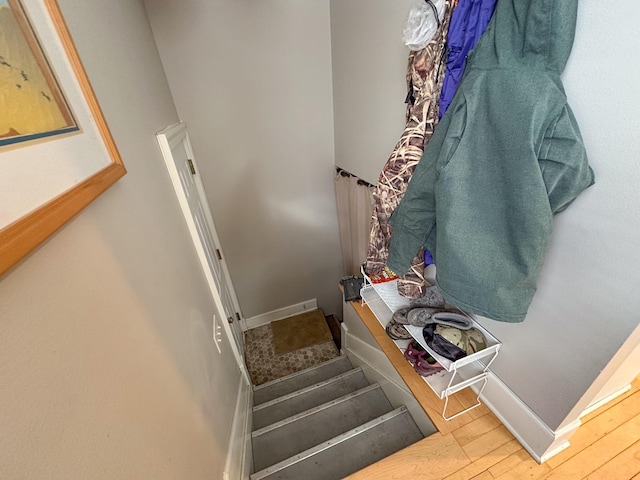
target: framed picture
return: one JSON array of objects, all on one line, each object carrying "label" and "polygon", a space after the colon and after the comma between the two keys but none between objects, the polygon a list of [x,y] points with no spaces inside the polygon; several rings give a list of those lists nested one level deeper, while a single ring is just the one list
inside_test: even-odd
[{"label": "framed picture", "polygon": [[126,173],[124,166],[69,33],[56,0],[0,0],[0,121],[0,275],[7,271]]}]

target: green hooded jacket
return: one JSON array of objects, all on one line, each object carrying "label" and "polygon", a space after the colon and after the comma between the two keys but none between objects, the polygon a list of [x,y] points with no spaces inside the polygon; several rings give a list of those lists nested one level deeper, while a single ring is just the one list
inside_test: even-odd
[{"label": "green hooded jacket", "polygon": [[500,321],[515,322],[523,321],[536,289],[536,284],[552,229],[552,215],[563,210],[585,189],[594,183],[594,175],[589,165],[578,126],[569,106],[560,78],[573,44],[578,0],[498,0],[495,13],[485,33],[469,56],[465,73],[451,105],[443,117],[411,179],[404,197],[390,219],[393,231],[387,266],[397,273],[404,273],[420,246],[432,251],[437,268],[436,282],[445,299],[462,309]]}]

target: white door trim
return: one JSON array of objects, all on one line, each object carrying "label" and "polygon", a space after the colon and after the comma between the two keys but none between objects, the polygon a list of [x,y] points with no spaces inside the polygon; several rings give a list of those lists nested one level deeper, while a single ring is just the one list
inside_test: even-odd
[{"label": "white door trim", "polygon": [[[188,200],[184,192],[180,176],[175,164],[172,151],[178,144],[186,140],[185,149],[190,159],[195,162],[185,122],[179,122],[164,129],[156,134],[166,165],[195,248],[206,278],[217,312],[223,317],[221,323],[224,329],[235,359],[246,381],[250,384],[250,380],[245,366],[243,356],[239,347],[236,342],[232,327],[225,319],[225,309],[212,272],[207,259],[207,255],[199,237],[198,231],[192,215]],[[202,182],[199,175],[195,175],[194,180],[201,202],[211,235],[216,248],[221,249],[219,241]],[[243,318],[227,266],[223,256],[220,262],[234,309]]]}]

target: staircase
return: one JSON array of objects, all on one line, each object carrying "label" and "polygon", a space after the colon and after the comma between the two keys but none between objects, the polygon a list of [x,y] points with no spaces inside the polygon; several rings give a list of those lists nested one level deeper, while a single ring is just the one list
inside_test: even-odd
[{"label": "staircase", "polygon": [[341,479],[420,440],[423,436],[404,406],[394,409],[378,384],[369,384],[361,368],[353,368],[347,356],[341,356],[317,366],[253,388],[254,398],[252,442],[255,473],[251,475],[250,480],[324,480]]}]

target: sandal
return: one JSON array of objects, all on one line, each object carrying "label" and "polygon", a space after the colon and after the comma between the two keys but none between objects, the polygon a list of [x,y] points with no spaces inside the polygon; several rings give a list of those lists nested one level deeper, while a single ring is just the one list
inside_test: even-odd
[{"label": "sandal", "polygon": [[409,332],[404,328],[404,326],[398,323],[393,320],[390,320],[385,329],[388,336],[394,340],[404,340],[413,338]]}]

